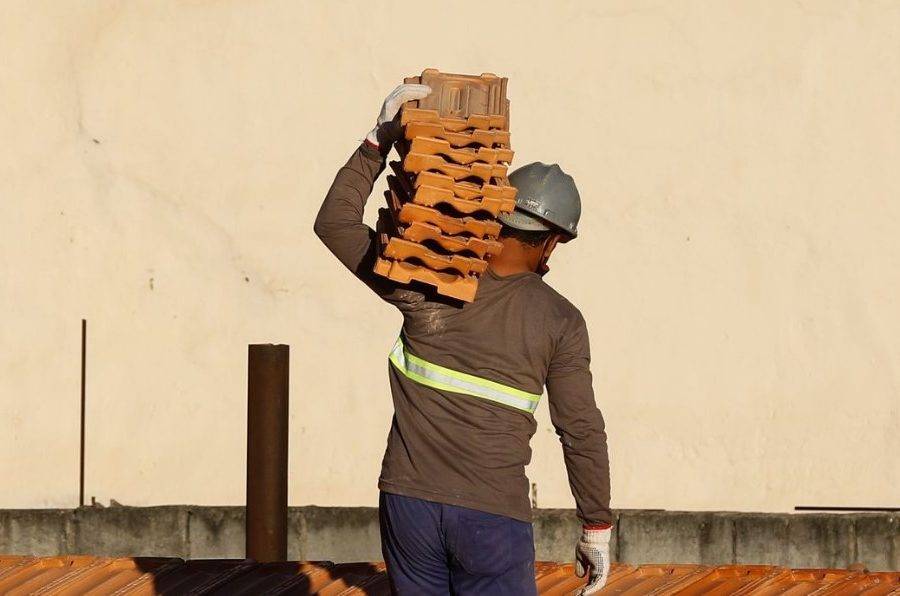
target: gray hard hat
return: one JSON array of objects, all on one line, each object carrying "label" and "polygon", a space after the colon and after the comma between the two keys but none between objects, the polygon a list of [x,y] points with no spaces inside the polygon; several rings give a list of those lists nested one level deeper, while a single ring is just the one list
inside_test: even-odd
[{"label": "gray hard hat", "polygon": [[509,182],[517,189],[516,208],[514,212],[501,214],[500,219],[503,224],[513,228],[525,231],[542,231],[559,229],[573,238],[577,236],[577,226],[581,212],[581,204],[580,197],[573,178],[567,174],[556,164],[549,165],[539,162],[535,162],[517,169],[509,175]]}]

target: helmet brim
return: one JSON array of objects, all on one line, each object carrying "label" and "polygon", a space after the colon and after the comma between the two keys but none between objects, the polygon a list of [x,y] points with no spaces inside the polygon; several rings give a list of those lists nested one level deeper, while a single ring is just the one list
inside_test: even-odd
[{"label": "helmet brim", "polygon": [[539,218],[517,208],[512,212],[500,214],[499,218],[502,224],[518,230],[527,231],[548,231],[554,229]]}]

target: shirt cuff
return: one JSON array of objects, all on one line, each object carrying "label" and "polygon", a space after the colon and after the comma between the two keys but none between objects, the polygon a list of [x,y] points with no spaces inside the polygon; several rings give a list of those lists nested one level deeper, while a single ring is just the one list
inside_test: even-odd
[{"label": "shirt cuff", "polygon": [[611,523],[601,522],[602,523],[583,524],[583,530],[588,531],[597,531],[611,529],[612,525]]},{"label": "shirt cuff", "polygon": [[380,162],[384,160],[384,156],[382,155],[379,146],[372,144],[369,140],[364,140],[360,147],[360,151],[364,156],[373,160],[374,161]]}]

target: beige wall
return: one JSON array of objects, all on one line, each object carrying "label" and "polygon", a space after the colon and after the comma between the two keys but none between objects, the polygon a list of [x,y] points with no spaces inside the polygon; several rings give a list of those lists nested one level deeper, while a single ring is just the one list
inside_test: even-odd
[{"label": "beige wall", "polygon": [[[615,507],[786,510],[797,504],[880,506],[900,504],[900,166],[900,5],[896,2],[601,2],[465,3],[451,10],[434,3],[155,0],[90,2],[1,0],[0,22],[0,507],[73,506],[77,495],[79,323],[89,319],[88,495],[133,504],[243,502],[246,344],[273,340],[292,346],[291,503],[375,504],[376,479],[391,412],[385,361],[401,318],[351,278],[312,236],[312,219],[334,173],[372,124],[383,96],[405,77],[432,65],[454,73],[492,71],[509,77],[516,162],[557,161],[576,178],[585,204],[581,238],[558,251],[549,281],[582,308],[592,335],[597,395],[609,425]],[[571,506],[560,453],[543,404],[530,474],[543,507]],[[434,30],[442,18],[453,35]]]}]

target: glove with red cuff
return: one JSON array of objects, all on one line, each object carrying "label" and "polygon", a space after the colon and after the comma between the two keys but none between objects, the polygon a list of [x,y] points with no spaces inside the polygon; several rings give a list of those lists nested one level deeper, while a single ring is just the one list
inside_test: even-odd
[{"label": "glove with red cuff", "polygon": [[375,126],[366,136],[365,142],[385,154],[389,151],[392,143],[398,139],[401,133],[399,123],[395,119],[400,109],[405,102],[424,98],[431,93],[431,87],[421,84],[402,84],[393,90],[384,101]]},{"label": "glove with red cuff", "polygon": [[609,544],[611,533],[611,524],[584,524],[582,534],[576,546],[575,561],[576,573],[577,577],[584,577],[587,573],[588,577],[587,585],[578,593],[585,596],[596,593],[604,587],[608,579],[610,566]]}]

